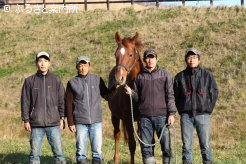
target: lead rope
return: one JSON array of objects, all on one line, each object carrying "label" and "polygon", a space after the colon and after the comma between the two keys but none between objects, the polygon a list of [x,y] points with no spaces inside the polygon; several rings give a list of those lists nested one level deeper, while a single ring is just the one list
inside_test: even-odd
[{"label": "lead rope", "polygon": [[[130,99],[131,115],[132,123],[134,131],[135,134],[137,138],[140,142],[146,146],[148,146],[152,147],[156,145],[156,144],[160,142],[161,139],[165,129],[168,125],[166,124],[164,126],[161,132],[161,134],[157,141],[153,144],[150,144],[146,143],[140,139],[140,138],[137,133],[134,123],[133,108],[132,97],[133,96],[129,95]],[[173,128],[174,134],[174,147],[175,151],[174,149],[175,153],[174,151],[175,157],[175,164],[177,164],[177,155],[176,140],[176,130],[174,126],[173,125],[169,125],[170,126]]]}]

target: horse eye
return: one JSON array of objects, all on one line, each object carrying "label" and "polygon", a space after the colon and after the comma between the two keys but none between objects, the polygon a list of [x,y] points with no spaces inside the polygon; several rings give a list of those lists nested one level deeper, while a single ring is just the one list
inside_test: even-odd
[{"label": "horse eye", "polygon": [[128,56],[132,57],[134,55],[131,54]]}]

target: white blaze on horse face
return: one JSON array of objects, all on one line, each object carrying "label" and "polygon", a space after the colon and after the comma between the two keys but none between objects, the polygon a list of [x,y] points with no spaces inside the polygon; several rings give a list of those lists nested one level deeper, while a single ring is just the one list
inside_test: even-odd
[{"label": "white blaze on horse face", "polygon": [[123,55],[125,55],[125,48],[123,47],[120,48],[120,53]]}]

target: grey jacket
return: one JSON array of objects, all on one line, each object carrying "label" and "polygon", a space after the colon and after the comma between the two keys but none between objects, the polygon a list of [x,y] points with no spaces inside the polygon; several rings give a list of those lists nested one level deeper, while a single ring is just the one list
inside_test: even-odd
[{"label": "grey jacket", "polygon": [[37,73],[33,75],[26,78],[22,88],[21,97],[21,117],[24,122],[30,122],[31,126],[36,127],[59,126],[61,117],[64,117],[64,92],[65,90],[60,78],[49,72],[45,75],[40,74],[42,73],[37,72]]},{"label": "grey jacket", "polygon": [[176,113],[176,109],[174,96],[173,85],[173,79],[170,73],[169,73],[163,69],[157,66],[156,69],[151,72],[150,72],[146,69],[143,70],[137,77],[134,83],[133,94],[133,96],[134,100],[138,102],[139,106],[140,115],[145,116],[150,116],[169,115],[173,115]]},{"label": "grey jacket", "polygon": [[101,96],[105,98],[109,92],[109,91],[104,82],[103,79],[98,76],[99,75],[89,73],[87,76],[84,76],[78,75],[68,81],[67,86],[65,99],[66,105],[66,111],[68,124],[69,126],[77,124],[91,124],[99,122],[102,122]]}]

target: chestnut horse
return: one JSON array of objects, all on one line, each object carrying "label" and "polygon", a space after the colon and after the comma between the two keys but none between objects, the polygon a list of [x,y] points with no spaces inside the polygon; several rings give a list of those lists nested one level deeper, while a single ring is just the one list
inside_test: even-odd
[{"label": "chestnut horse", "polygon": [[[134,37],[129,37],[121,38],[117,31],[115,35],[115,40],[118,45],[115,52],[116,61],[116,65],[111,71],[109,77],[109,86],[115,85],[119,85],[116,92],[113,97],[109,101],[109,107],[111,111],[111,118],[114,129],[115,148],[114,161],[115,164],[119,163],[118,147],[120,136],[120,120],[122,120],[122,124],[124,137],[125,142],[128,143],[129,148],[131,157],[131,164],[135,163],[134,162],[134,156],[136,148],[136,142],[134,136],[134,131],[131,118],[131,112],[129,95],[125,93],[124,85],[126,84],[132,88],[134,80],[143,67],[140,54],[143,46],[138,37],[137,31]],[[134,104],[134,119],[136,122],[138,114],[136,104]]]}]

